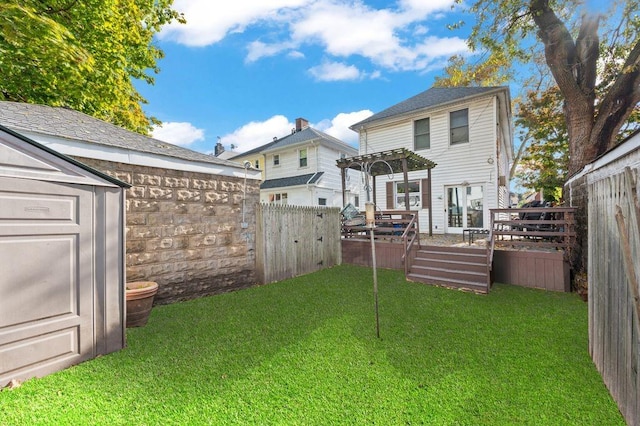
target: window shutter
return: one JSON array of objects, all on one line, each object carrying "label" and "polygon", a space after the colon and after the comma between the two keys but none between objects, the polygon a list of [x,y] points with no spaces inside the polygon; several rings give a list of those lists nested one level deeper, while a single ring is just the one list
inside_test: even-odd
[{"label": "window shutter", "polygon": [[422,209],[429,208],[429,207],[431,203],[431,198],[430,183],[429,179],[422,179],[421,182],[421,187]]},{"label": "window shutter", "polygon": [[387,182],[386,185],[386,209],[393,209],[395,208],[394,197],[394,192],[393,188],[394,182]]}]

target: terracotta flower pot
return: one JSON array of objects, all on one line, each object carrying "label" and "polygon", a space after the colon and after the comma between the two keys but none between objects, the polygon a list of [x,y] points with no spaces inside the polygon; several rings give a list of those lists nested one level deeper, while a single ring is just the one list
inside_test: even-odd
[{"label": "terracotta flower pot", "polygon": [[131,282],[126,284],[126,327],[138,327],[146,324],[152,308],[154,297],[158,289],[158,283],[149,281],[141,281],[139,282]]}]

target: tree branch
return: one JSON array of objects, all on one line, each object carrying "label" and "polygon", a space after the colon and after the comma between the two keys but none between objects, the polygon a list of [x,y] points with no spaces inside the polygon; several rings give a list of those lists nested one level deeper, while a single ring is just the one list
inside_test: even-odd
[{"label": "tree branch", "polygon": [[599,54],[599,45],[598,28],[600,17],[585,15],[582,18],[582,22],[576,42],[577,61],[575,66],[577,73],[576,78],[577,82],[585,96],[591,99],[595,99],[595,87],[597,71],[596,67]]},{"label": "tree branch", "polygon": [[633,107],[640,103],[640,40],[638,40],[631,50],[616,80],[600,103],[594,126],[591,142],[597,145],[599,154],[615,146],[617,133],[633,111]]}]

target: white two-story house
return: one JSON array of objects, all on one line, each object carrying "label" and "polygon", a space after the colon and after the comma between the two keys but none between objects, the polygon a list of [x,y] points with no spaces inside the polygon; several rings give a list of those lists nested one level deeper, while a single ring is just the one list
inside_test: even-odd
[{"label": "white two-story house", "polygon": [[[438,164],[431,171],[431,182],[432,228],[434,233],[459,233],[468,228],[489,228],[489,209],[509,207],[509,169],[513,159],[513,150],[510,95],[509,87],[462,87],[442,88],[434,87],[350,126],[351,129],[359,133],[359,155],[365,155],[400,148],[406,148]],[[409,190],[410,210],[418,210],[421,230],[429,227],[428,203],[420,199],[430,192],[421,186],[428,184],[427,170],[409,172],[409,183],[406,189],[401,173],[388,177],[379,175],[376,191],[377,208],[383,210],[406,209],[404,193]]]},{"label": "white two-story house", "polygon": [[[273,203],[308,206],[325,206],[342,207],[342,186],[340,170],[336,166],[336,159],[357,155],[357,149],[325,133],[309,127],[307,119],[297,118],[295,127],[290,134],[280,138],[274,137],[273,141],[254,149],[231,158],[235,162],[249,162],[251,167],[262,171],[262,182],[260,188],[260,201],[264,203]],[[360,188],[360,174],[351,170],[351,174],[347,176],[346,201],[359,206]]]}]

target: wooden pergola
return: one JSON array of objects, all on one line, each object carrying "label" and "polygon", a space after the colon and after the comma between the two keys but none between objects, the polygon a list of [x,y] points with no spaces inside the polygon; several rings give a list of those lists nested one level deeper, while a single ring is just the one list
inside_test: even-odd
[{"label": "wooden pergola", "polygon": [[[372,177],[372,183],[373,203],[376,204],[376,177],[380,175],[388,175],[402,172],[406,189],[408,186],[408,172],[414,171],[427,170],[428,190],[428,195],[429,235],[432,235],[432,226],[431,169],[435,167],[436,163],[404,148],[390,150],[344,158],[337,160],[337,166],[341,169],[342,187],[342,200],[343,208],[346,204],[346,169],[353,169],[363,172]],[[405,198],[405,206],[409,207],[409,193],[407,189],[404,194]]]}]

